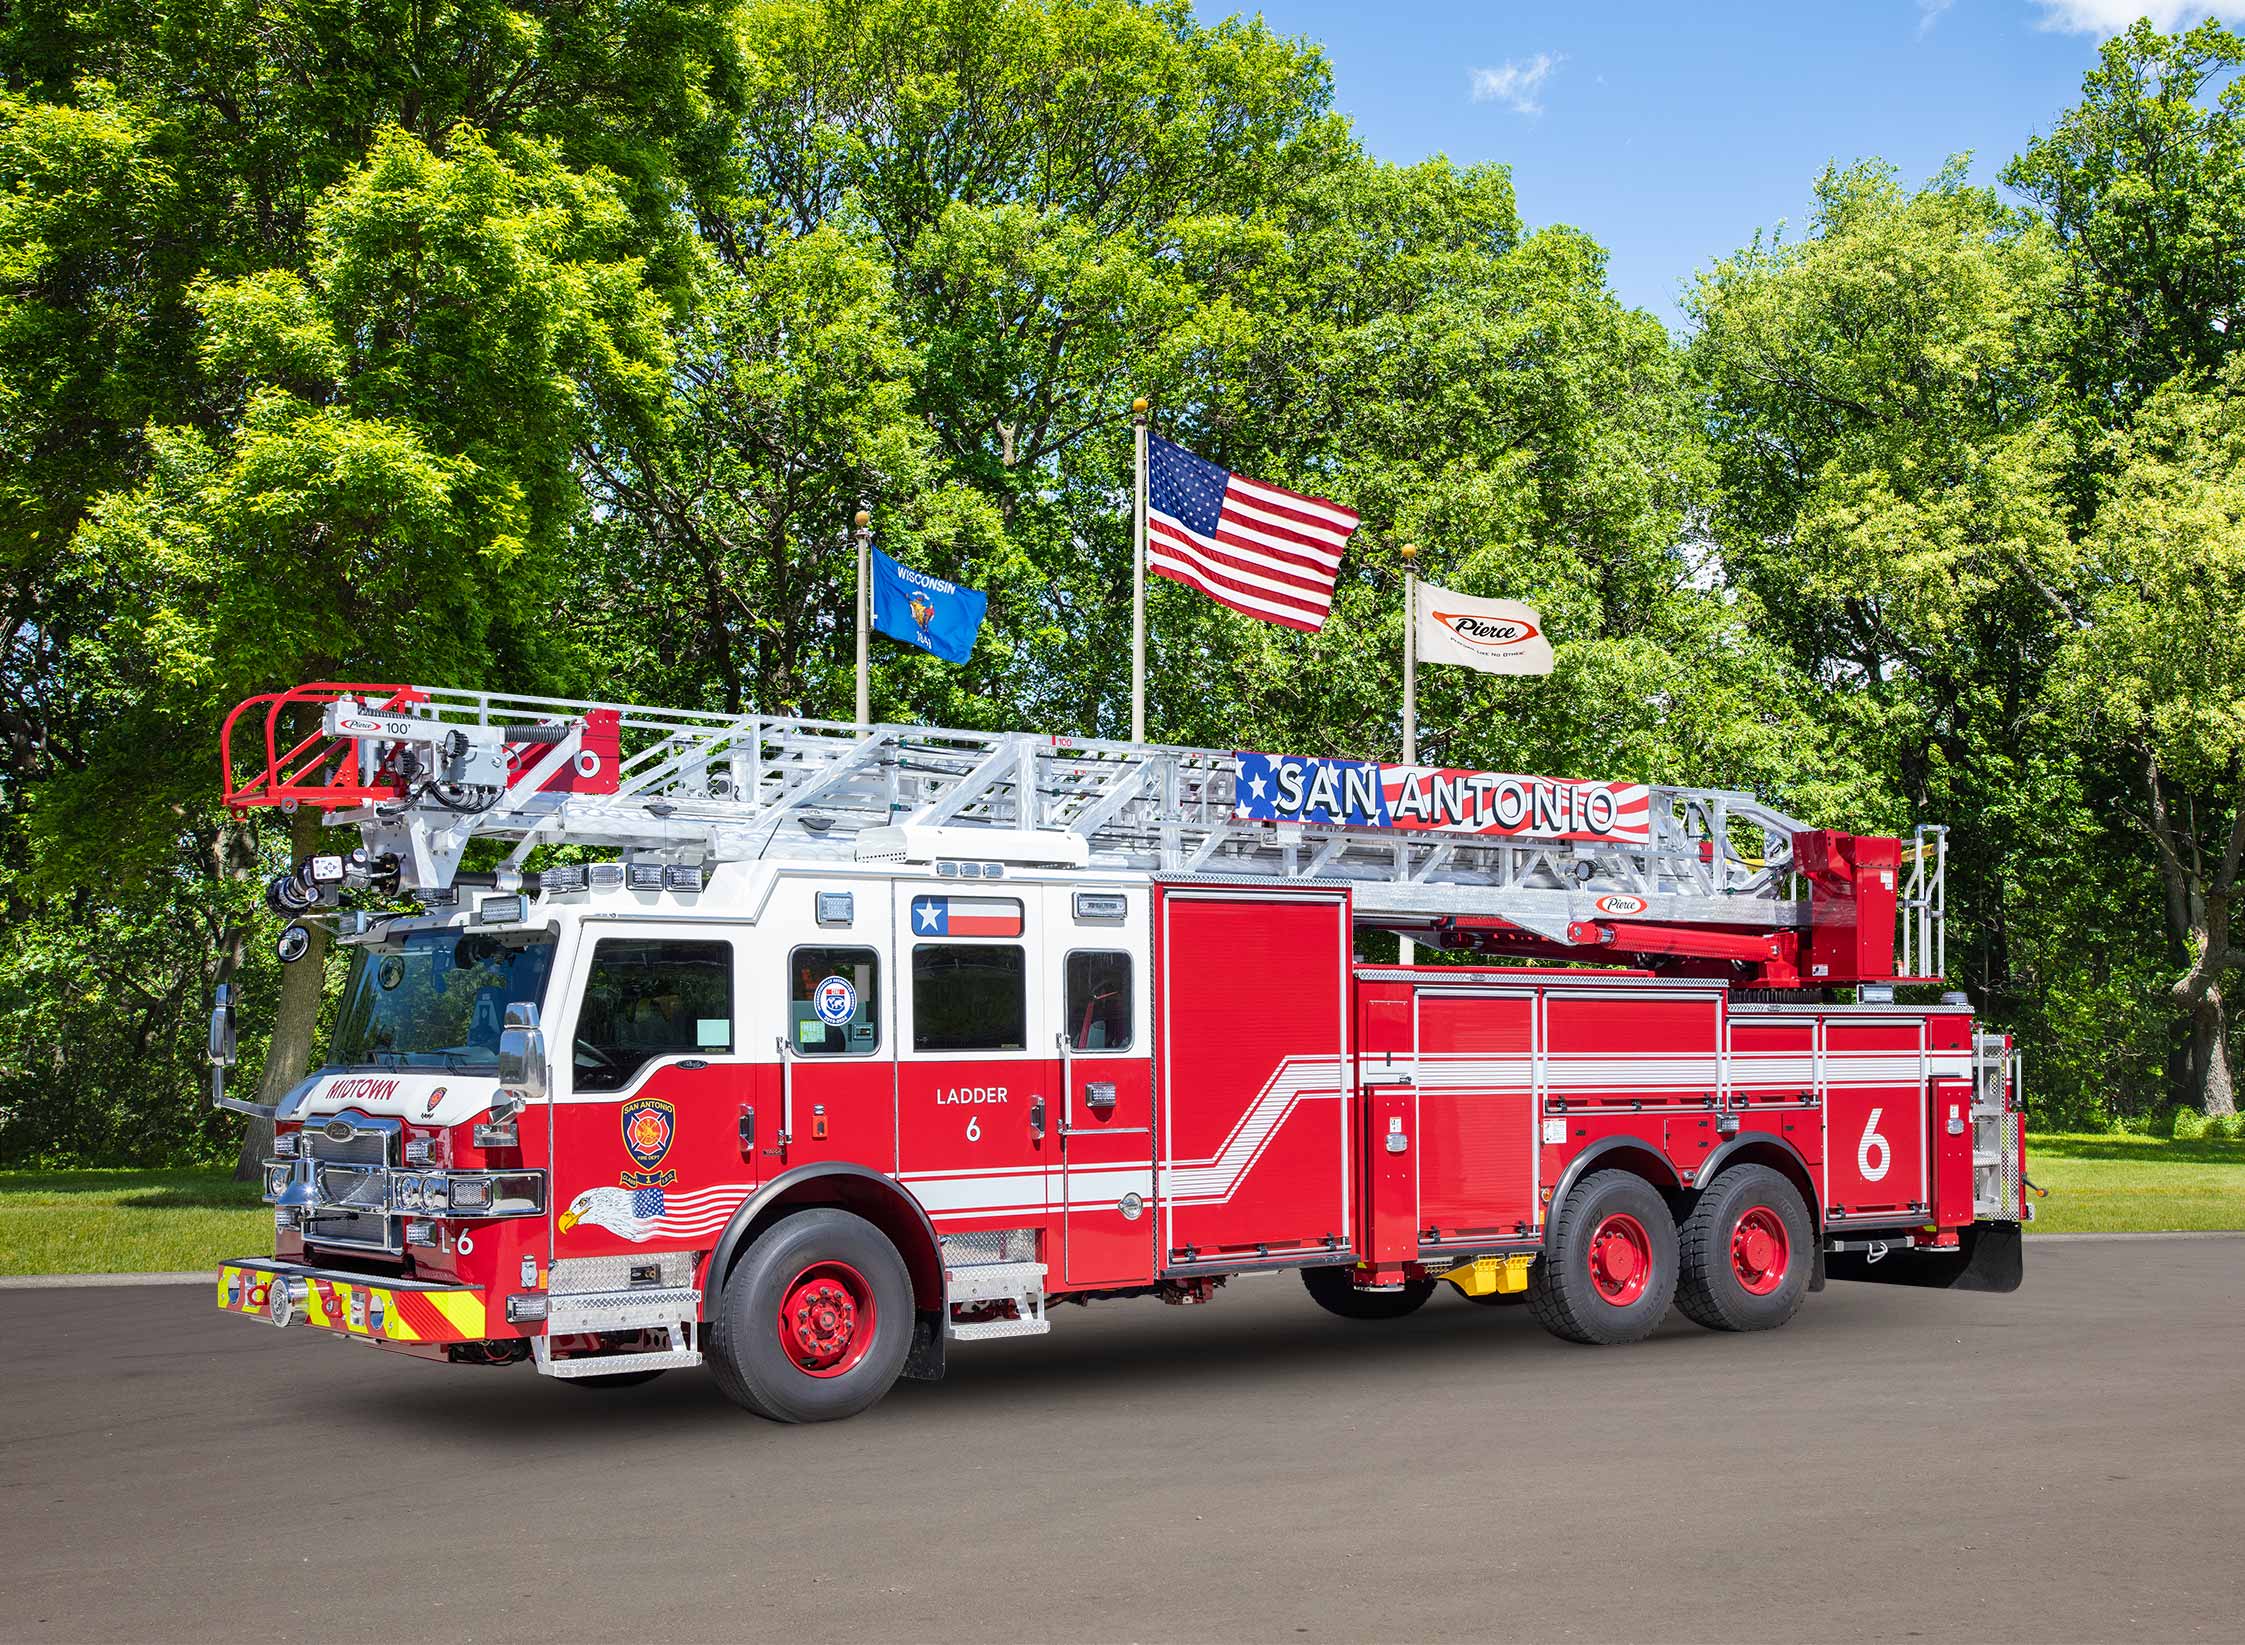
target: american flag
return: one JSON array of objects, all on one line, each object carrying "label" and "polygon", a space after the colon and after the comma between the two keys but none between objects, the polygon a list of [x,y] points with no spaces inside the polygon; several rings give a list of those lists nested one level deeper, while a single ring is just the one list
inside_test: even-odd
[{"label": "american flag", "polygon": [[1185,584],[1246,615],[1312,632],[1321,628],[1329,610],[1342,553],[1359,520],[1354,511],[1229,472],[1158,436],[1149,436],[1147,566],[1157,574]]}]

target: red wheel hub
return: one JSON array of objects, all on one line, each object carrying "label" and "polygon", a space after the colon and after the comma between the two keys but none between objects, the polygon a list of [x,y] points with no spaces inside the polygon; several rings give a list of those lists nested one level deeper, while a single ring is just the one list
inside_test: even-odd
[{"label": "red wheel hub", "polygon": [[876,1304],[871,1286],[854,1267],[839,1261],[823,1261],[804,1268],[784,1290],[777,1321],[780,1343],[798,1368],[812,1376],[831,1377],[845,1373],[861,1361],[873,1342],[876,1323]]},{"label": "red wheel hub", "polygon": [[1615,1213],[1605,1218],[1592,1233],[1589,1248],[1589,1269],[1591,1280],[1602,1299],[1616,1306],[1627,1306],[1640,1298],[1652,1276],[1652,1241],[1642,1223],[1627,1213]]},{"label": "red wheel hub", "polygon": [[1734,1276],[1742,1287],[1753,1295],[1769,1295],[1783,1284],[1789,1267],[1790,1245],[1783,1219],[1773,1208],[1756,1205],[1745,1211],[1734,1226],[1729,1247]]}]

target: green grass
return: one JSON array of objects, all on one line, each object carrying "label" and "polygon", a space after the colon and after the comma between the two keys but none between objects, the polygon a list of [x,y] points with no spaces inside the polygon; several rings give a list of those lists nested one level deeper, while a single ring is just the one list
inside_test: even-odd
[{"label": "green grass", "polygon": [[[260,1203],[256,1184],[236,1184],[227,1170],[0,1172],[0,1275],[209,1270],[227,1258],[271,1251],[271,1212]],[[2124,1135],[2036,1135],[2029,1138],[2029,1176],[2050,1193],[2036,1202],[2035,1232],[2245,1229],[2245,1142],[2172,1140]]]},{"label": "green grass", "polygon": [[64,1273],[193,1271],[212,1269],[225,1258],[271,1253],[273,1213],[259,1201],[259,1185],[234,1183],[227,1169],[158,1170],[0,1171],[0,1276]]},{"label": "green grass", "polygon": [[2037,1200],[2033,1233],[2245,1229],[2245,1142],[2212,1140],[2184,1141],[2129,1135],[2034,1134],[2027,1139],[2028,1177],[2049,1194]]}]

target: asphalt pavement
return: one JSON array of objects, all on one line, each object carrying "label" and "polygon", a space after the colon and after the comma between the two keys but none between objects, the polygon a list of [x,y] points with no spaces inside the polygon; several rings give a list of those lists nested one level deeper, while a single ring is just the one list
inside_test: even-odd
[{"label": "asphalt pavement", "polygon": [[509,1371],[433,1366],[216,1313],[200,1287],[0,1291],[0,1639],[13,1640],[1248,1640],[2235,1640],[2245,1611],[2245,1239],[2030,1243],[2026,1287],[2010,1297],[1835,1284],[1777,1334],[1721,1337],[1674,1318],[1645,1345],[1594,1351],[1549,1340],[1521,1313],[1443,1296],[1403,1323],[1349,1324],[1319,1313],[1291,1275],[1237,1281],[1199,1309],[1145,1302],[1057,1308],[1050,1337],[958,1346],[945,1383],[903,1384],[871,1414],[839,1425],[782,1429],[736,1411],[699,1370],[604,1394]]}]

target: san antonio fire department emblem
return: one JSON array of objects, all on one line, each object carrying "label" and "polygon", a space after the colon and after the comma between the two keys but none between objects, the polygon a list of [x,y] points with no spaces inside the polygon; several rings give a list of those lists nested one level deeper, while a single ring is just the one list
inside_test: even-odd
[{"label": "san antonio fire department emblem", "polygon": [[659,1099],[641,1097],[627,1101],[621,1107],[621,1122],[624,1144],[633,1161],[644,1170],[652,1171],[667,1155],[675,1135],[675,1109],[672,1103]]}]

